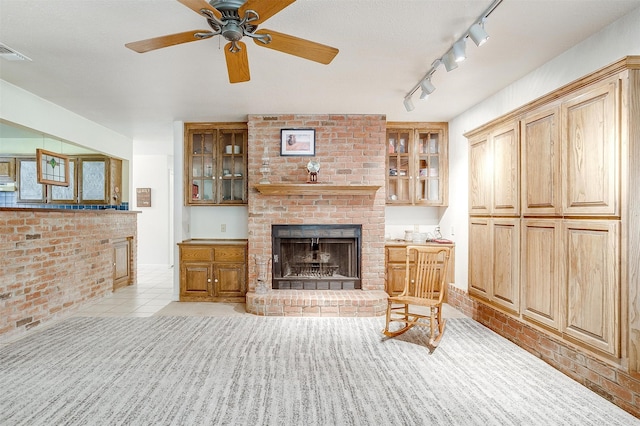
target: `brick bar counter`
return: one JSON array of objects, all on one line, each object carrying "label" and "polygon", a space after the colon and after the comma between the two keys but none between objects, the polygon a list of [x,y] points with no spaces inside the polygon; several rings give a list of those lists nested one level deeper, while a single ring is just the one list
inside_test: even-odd
[{"label": "brick bar counter", "polygon": [[25,333],[31,328],[71,314],[89,302],[97,300],[113,291],[116,263],[116,247],[124,241],[128,243],[127,285],[134,284],[136,280],[137,212],[117,210],[68,210],[13,208],[0,208],[0,342],[15,338]]}]

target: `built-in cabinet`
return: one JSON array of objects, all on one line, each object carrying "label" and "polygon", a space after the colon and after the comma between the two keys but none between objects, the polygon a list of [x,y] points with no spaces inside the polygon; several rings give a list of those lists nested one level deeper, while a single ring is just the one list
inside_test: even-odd
[{"label": "built-in cabinet", "polygon": [[188,240],[179,244],[180,260],[180,301],[244,302],[247,289],[247,240]]},{"label": "built-in cabinet", "polygon": [[23,158],[19,157],[15,159],[17,165],[16,182],[18,194],[17,199],[18,203],[90,204],[120,205],[121,201],[122,173],[122,160],[99,155],[92,155],[88,156],[69,157],[69,186],[63,186],[40,184],[37,180],[36,158]]},{"label": "built-in cabinet", "polygon": [[470,139],[469,148],[470,167],[469,172],[470,179],[469,204],[471,214],[478,215],[518,216],[520,212],[519,169],[520,160],[519,155],[520,150],[518,129],[520,124],[515,120],[479,134]]},{"label": "built-in cabinet", "polygon": [[469,289],[470,293],[493,303],[513,313],[518,311],[520,297],[519,280],[519,254],[520,232],[519,220],[514,218],[486,217],[471,217],[469,228],[470,249],[469,266]]},{"label": "built-in cabinet", "polygon": [[[402,292],[405,284],[406,270],[406,245],[424,245],[445,246],[450,248],[450,256],[448,264],[447,278],[446,283],[455,283],[455,244],[425,243],[399,242],[394,241],[385,245],[385,269],[386,273],[385,290],[390,296],[396,296]],[[413,264],[414,260],[412,257],[409,270],[413,270]]]},{"label": "built-in cabinet", "polygon": [[246,123],[185,123],[185,205],[238,205],[247,203],[247,128]]},{"label": "built-in cabinet", "polygon": [[640,367],[640,295],[637,284],[638,264],[640,197],[636,196],[640,162],[640,84],[639,69],[628,69],[626,60],[606,70],[585,78],[467,134],[470,152],[469,191],[469,293],[477,299],[570,343],[586,349],[600,357],[624,365],[628,359],[628,370],[637,375]]},{"label": "built-in cabinet", "polygon": [[395,123],[389,122],[387,126],[387,147],[386,164],[387,168],[386,185],[386,203],[390,205],[405,205],[446,206],[448,202],[448,128],[447,123]]}]

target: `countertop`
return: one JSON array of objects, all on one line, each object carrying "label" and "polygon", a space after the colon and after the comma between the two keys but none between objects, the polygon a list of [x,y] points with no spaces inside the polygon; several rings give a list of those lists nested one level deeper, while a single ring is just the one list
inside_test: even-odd
[{"label": "countertop", "polygon": [[221,245],[246,245],[249,241],[246,239],[189,239],[178,243],[178,245],[210,245],[214,244]]},{"label": "countertop", "polygon": [[137,214],[142,212],[140,211],[125,210],[107,209],[72,209],[50,208],[30,208],[8,207],[0,207],[0,212],[4,211],[27,212],[54,213],[106,213],[129,214]]}]

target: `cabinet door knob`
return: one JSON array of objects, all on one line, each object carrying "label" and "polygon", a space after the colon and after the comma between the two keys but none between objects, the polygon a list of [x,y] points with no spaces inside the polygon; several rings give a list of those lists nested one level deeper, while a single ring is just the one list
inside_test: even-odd
[{"label": "cabinet door knob", "polygon": [[216,279],[213,281],[217,283],[218,281],[218,279]]},{"label": "cabinet door knob", "polygon": [[211,279],[209,279],[206,281],[210,283],[211,281]]}]

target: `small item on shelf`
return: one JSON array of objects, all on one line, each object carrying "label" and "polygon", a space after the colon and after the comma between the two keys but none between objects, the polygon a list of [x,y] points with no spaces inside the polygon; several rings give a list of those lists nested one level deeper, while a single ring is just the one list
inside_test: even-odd
[{"label": "small item on shelf", "polygon": [[405,153],[406,151],[406,143],[405,139],[400,139],[400,143],[397,150],[399,154],[400,153]]},{"label": "small item on shelf", "polygon": [[453,244],[453,241],[448,239],[440,238],[433,240],[433,242],[443,244]]},{"label": "small item on shelf", "polygon": [[317,181],[317,177],[320,167],[320,163],[316,160],[310,160],[307,164],[306,169],[307,167],[308,177],[307,183],[316,183]]}]

